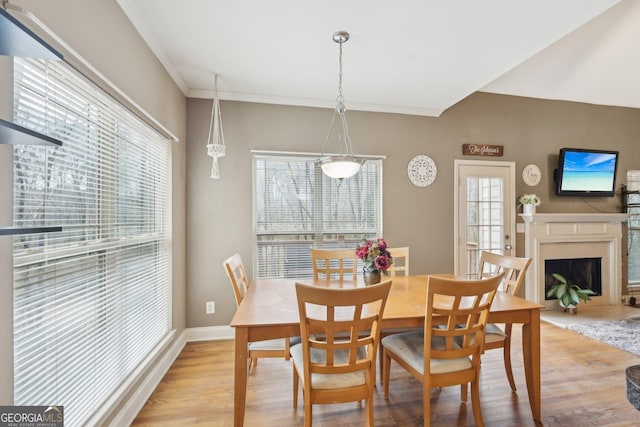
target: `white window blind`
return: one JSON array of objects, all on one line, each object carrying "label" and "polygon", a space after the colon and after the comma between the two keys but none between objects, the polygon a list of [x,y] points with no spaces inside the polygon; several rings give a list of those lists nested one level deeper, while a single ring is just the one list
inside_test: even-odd
[{"label": "white window blind", "polygon": [[627,198],[626,202],[627,206],[627,211],[630,215],[628,222],[628,273],[629,289],[636,292],[640,290],[640,170],[628,170],[627,173]]},{"label": "white window blind", "polygon": [[354,250],[363,238],[382,237],[382,159],[366,160],[358,174],[350,178],[339,180],[327,177],[315,163],[315,158],[300,155],[254,154],[254,192],[253,196],[255,243],[254,275],[259,278],[280,277],[312,277],[312,269],[309,249],[313,247],[322,248],[346,248]]},{"label": "white window blind", "polygon": [[16,58],[14,70],[14,122],[63,141],[63,147],[14,146],[14,183],[13,222],[15,227],[62,226],[63,232],[14,236],[14,397],[17,405],[65,405],[65,426],[84,425],[168,335],[170,330],[169,267],[168,240],[169,142],[62,61],[51,62]]}]

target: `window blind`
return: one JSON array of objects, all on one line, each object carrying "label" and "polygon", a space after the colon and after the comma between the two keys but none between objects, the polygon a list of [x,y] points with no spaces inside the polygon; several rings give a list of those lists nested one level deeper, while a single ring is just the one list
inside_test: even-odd
[{"label": "window blind", "polygon": [[154,350],[170,332],[169,263],[168,244],[169,142],[65,63],[16,58],[14,64],[14,122],[63,141],[63,147],[14,146],[13,221],[15,227],[61,226],[63,232],[14,236],[14,400],[17,405],[64,405],[66,426],[84,425]]},{"label": "window blind", "polygon": [[355,250],[360,240],[382,236],[382,159],[367,160],[355,176],[340,180],[330,178],[324,175],[313,157],[299,155],[265,154],[254,154],[253,171],[254,184],[253,195],[255,247],[254,276],[259,278],[280,277],[312,277],[312,269],[309,249],[313,247],[322,248],[346,248]]},{"label": "window blind", "polygon": [[627,211],[630,215],[628,222],[628,279],[630,290],[636,291],[640,290],[640,170],[627,170],[627,190],[633,194],[627,194]]}]

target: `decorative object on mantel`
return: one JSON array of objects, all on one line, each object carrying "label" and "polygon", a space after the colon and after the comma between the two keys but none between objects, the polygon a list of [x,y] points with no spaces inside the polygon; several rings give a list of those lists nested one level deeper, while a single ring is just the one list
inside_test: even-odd
[{"label": "decorative object on mantel", "polygon": [[[339,84],[337,102],[332,119],[330,123],[329,129],[326,135],[320,158],[317,160],[323,172],[328,176],[332,178],[342,179],[350,177],[358,173],[365,159],[355,157],[353,154],[346,119],[346,108],[344,104],[344,97],[342,93],[342,44],[349,40],[350,34],[345,31],[339,31],[333,34],[333,40],[339,44]],[[342,139],[344,143],[345,154],[325,156],[325,149],[330,138],[336,118],[338,118],[343,133],[338,133],[338,139]]]},{"label": "decorative object on mantel", "polygon": [[503,145],[477,144],[463,144],[463,155],[491,156],[496,156],[500,157],[503,156]]},{"label": "decorative object on mantel", "polygon": [[387,270],[393,263],[393,259],[390,252],[387,249],[387,243],[382,237],[374,240],[365,240],[358,245],[355,252],[358,258],[363,260],[363,277],[366,285],[378,284],[381,280],[381,273],[388,274]]},{"label": "decorative object on mantel", "polygon": [[536,211],[536,207],[540,205],[541,201],[537,195],[533,194],[523,194],[519,199],[519,203],[523,208],[523,214],[528,215],[533,215]]},{"label": "decorative object on mantel", "polygon": [[540,169],[537,165],[533,164],[529,164],[524,167],[522,172],[522,176],[524,183],[528,186],[535,186],[539,184],[541,180],[541,173]]},{"label": "decorative object on mantel", "polygon": [[214,179],[219,179],[220,177],[218,158],[225,156],[226,152],[225,148],[223,131],[222,127],[220,107],[217,86],[217,74],[215,74],[214,81],[214,94],[209,132],[207,140],[207,154],[213,158],[213,162],[210,177]]},{"label": "decorative object on mantel", "polygon": [[436,178],[437,172],[437,168],[435,163],[429,156],[423,155],[416,156],[409,162],[407,170],[408,176],[410,180],[415,186],[424,187],[431,185]]},{"label": "decorative object on mantel", "polygon": [[546,293],[546,298],[557,298],[560,305],[564,310],[572,314],[577,313],[577,307],[581,300],[586,302],[592,299],[589,297],[597,295],[592,289],[582,289],[577,283],[573,283],[562,275],[557,273],[553,273],[550,275],[554,278],[554,282]]}]

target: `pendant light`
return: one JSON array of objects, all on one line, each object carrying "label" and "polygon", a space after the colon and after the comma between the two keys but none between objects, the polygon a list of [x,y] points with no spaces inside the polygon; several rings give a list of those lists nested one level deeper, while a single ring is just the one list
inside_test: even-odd
[{"label": "pendant light", "polygon": [[211,118],[209,130],[209,134],[207,140],[207,154],[213,158],[213,161],[210,178],[214,179],[219,179],[220,177],[218,158],[225,156],[226,152],[225,153],[224,137],[222,127],[221,117],[217,85],[217,73],[214,79],[214,96],[211,114]]},{"label": "pendant light", "polygon": [[[349,33],[345,31],[339,31],[333,34],[333,40],[339,44],[339,89],[337,99],[337,105],[335,108],[333,117],[330,123],[329,129],[326,135],[320,159],[317,161],[320,165],[323,172],[328,176],[332,178],[342,179],[350,177],[358,173],[365,159],[356,158],[353,154],[346,119],[346,109],[342,92],[342,46],[349,38]],[[342,133],[338,133],[338,138],[343,140],[345,154],[324,156],[326,145],[330,138],[336,118],[340,124],[336,125],[342,128]]]}]

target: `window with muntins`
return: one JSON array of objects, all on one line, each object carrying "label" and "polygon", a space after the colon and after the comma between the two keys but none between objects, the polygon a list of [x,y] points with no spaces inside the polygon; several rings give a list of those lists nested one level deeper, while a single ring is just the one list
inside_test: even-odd
[{"label": "window with muntins", "polygon": [[628,221],[628,237],[627,241],[628,251],[628,278],[630,289],[635,292],[640,291],[640,170],[627,170],[627,189],[628,193],[626,196],[627,213],[630,215]]},{"label": "window with muntins", "polygon": [[340,180],[330,178],[323,174],[314,157],[301,155],[265,154],[254,154],[253,164],[254,254],[254,276],[258,278],[285,277],[313,277],[309,248],[346,248],[354,250],[363,238],[373,238],[382,236],[382,159],[366,160],[358,175]]},{"label": "window with muntins", "polygon": [[16,58],[14,64],[14,123],[62,140],[62,147],[14,145],[13,225],[18,227],[61,226],[62,232],[15,236],[13,250],[14,276],[14,397],[16,405],[64,405],[66,426],[91,425],[103,405],[118,392],[170,334],[170,289],[168,240],[169,168],[169,142],[136,116],[65,63]]}]

